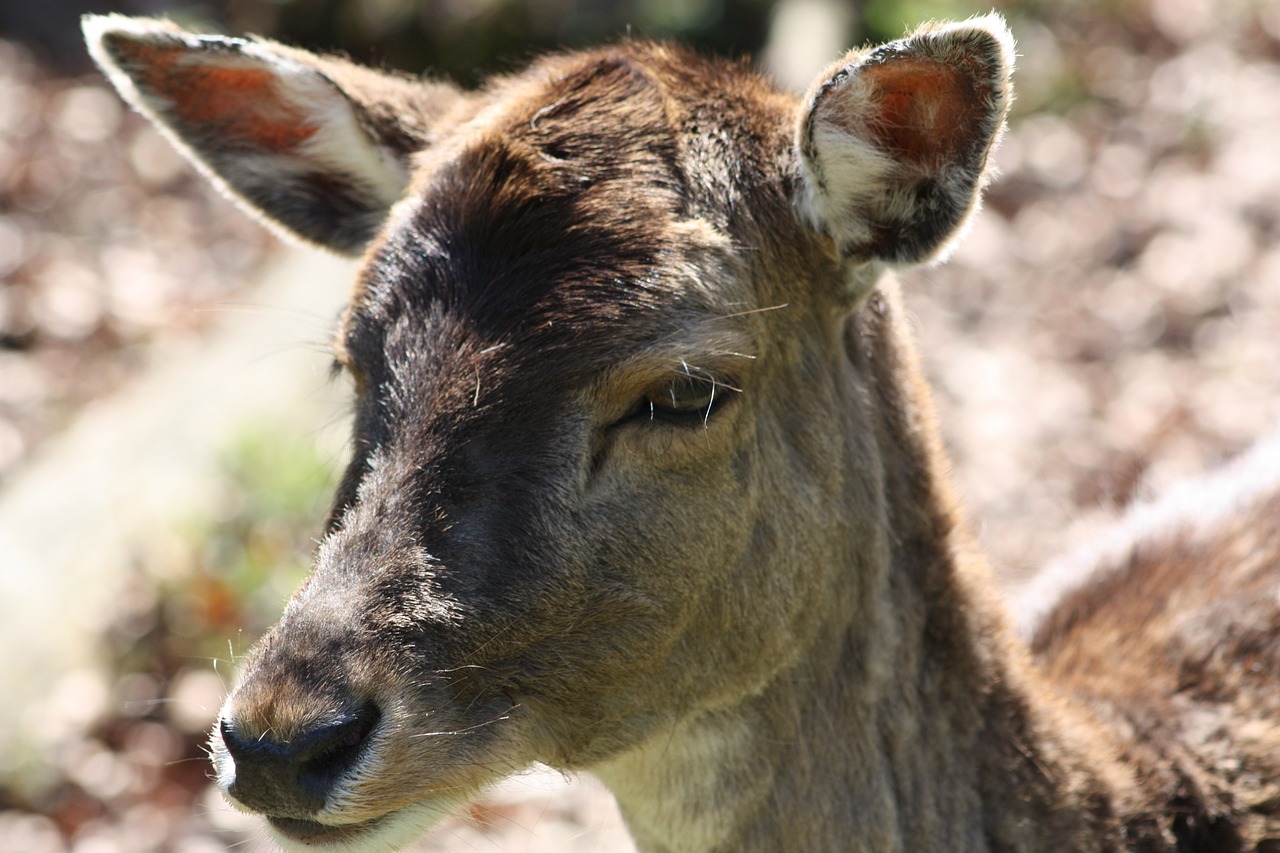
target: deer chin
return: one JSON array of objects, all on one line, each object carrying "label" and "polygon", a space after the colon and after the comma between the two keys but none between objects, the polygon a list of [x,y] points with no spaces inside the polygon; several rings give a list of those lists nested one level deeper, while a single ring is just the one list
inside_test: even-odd
[{"label": "deer chin", "polygon": [[455,797],[434,797],[389,812],[381,816],[353,823],[340,823],[341,815],[319,815],[327,822],[266,816],[266,822],[273,841],[286,853],[325,851],[325,853],[361,853],[399,849],[418,838],[434,825],[460,807],[465,800]]}]

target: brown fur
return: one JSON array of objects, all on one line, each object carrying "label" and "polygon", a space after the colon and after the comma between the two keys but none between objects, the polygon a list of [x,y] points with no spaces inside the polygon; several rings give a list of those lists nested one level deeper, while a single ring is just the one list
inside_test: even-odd
[{"label": "brown fur", "polygon": [[[264,139],[287,190],[248,198],[287,227],[340,249],[366,243],[364,268],[339,333],[337,356],[357,385],[354,451],[311,577],[249,659],[212,739],[220,783],[233,803],[267,815],[278,841],[292,849],[366,850],[401,844],[489,782],[535,761],[598,773],[613,790],[641,849],[652,851],[842,850],[1273,851],[1280,842],[1277,658],[1280,499],[1274,494],[1217,528],[1152,539],[1049,612],[1029,653],[1012,634],[987,568],[962,528],[896,284],[883,268],[944,253],[973,209],[1008,106],[1011,43],[997,20],[926,28],[899,44],[847,55],[798,103],[746,68],[660,44],[632,43],[549,58],[473,93],[369,82],[373,73],[270,44],[194,40],[154,23],[91,23],[89,39],[118,86],[232,188],[259,180],[253,161],[229,157],[205,119],[145,57],[161,43],[201,69],[228,61],[279,82],[230,87],[268,127],[229,126],[237,141]],[[364,131],[317,157],[289,116],[322,135],[353,120]],[[398,204],[359,188],[393,186],[397,161],[412,166]],[[311,90],[333,109],[309,111]]]},{"label": "brown fur", "polygon": [[1183,834],[1200,840],[1200,849],[1227,850],[1273,849],[1280,816],[1280,693],[1275,684],[1280,667],[1280,592],[1276,565],[1280,549],[1280,488],[1245,501],[1238,512],[1204,530],[1190,524],[1172,527],[1161,539],[1140,541],[1113,565],[1104,565],[1092,583],[1069,594],[1041,625],[1032,645],[1052,681],[1083,701],[1123,736],[1122,743],[1146,782],[1170,808],[1182,812]]}]

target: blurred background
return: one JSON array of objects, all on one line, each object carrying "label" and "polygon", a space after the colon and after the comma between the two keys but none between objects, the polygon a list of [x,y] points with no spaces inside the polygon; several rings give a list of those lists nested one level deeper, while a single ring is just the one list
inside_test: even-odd
[{"label": "blurred background", "polygon": [[[192,28],[264,35],[382,65],[452,77],[470,85],[492,71],[514,70],[541,50],[579,46],[624,35],[679,38],[709,51],[753,56],[787,85],[798,88],[849,45],[892,38],[921,21],[987,12],[991,4],[921,0],[242,0],[225,3],[152,0],[18,0],[0,6],[0,684],[0,852],[268,850],[259,832],[211,792],[203,744],[236,658],[273,619],[304,572],[344,450],[344,387],[327,379],[327,335],[351,276],[348,264],[282,245],[213,192],[92,71],[81,44],[77,19],[85,11],[167,15]],[[949,264],[906,275],[909,297],[964,501],[980,537],[1011,589],[1045,560],[1078,547],[1126,506],[1225,459],[1277,426],[1280,379],[1280,3],[1260,0],[1029,0],[996,3],[1019,39],[1018,98],[985,211]],[[423,841],[420,850],[629,850],[607,796],[590,783],[538,772],[509,784]]]}]

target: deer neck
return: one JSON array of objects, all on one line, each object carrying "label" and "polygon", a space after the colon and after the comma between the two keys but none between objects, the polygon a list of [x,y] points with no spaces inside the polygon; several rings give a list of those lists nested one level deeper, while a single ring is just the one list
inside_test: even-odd
[{"label": "deer neck", "polygon": [[[1032,838],[1054,838],[1047,850],[1105,849],[1114,790],[1124,779],[1103,780],[1083,767],[1110,766],[1108,752],[1058,699],[1047,709],[1037,698],[1041,688],[1008,631],[984,563],[966,538],[939,473],[942,469],[929,403],[891,286],[852,321],[847,339],[852,367],[869,378],[877,414],[876,439],[892,462],[880,471],[886,536],[878,551],[875,582],[818,629],[792,666],[739,704],[688,715],[638,749],[593,769],[614,793],[641,851],[840,849],[852,851],[1038,849]],[[866,571],[865,554],[856,565],[827,567],[834,572]]]}]

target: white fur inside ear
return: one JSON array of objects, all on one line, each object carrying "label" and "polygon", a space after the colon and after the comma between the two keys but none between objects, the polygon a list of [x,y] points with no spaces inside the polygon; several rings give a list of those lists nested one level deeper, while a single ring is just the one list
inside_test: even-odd
[{"label": "white fur inside ear", "polygon": [[978,205],[980,192],[988,177],[988,157],[1001,135],[1010,97],[1009,77],[1014,57],[1013,38],[1001,17],[991,14],[956,23],[926,25],[899,42],[850,52],[820,75],[807,93],[795,137],[802,178],[795,201],[800,217],[813,228],[831,237],[844,257],[856,263],[876,259],[895,265],[940,260],[956,245]]},{"label": "white fur inside ear", "polygon": [[408,184],[410,165],[363,123],[370,120],[327,73],[324,59],[265,40],[193,35],[165,20],[93,14],[81,21],[90,53],[125,100],[149,119],[217,187],[283,237],[299,237],[350,255],[362,250]]},{"label": "white fur inside ear", "polygon": [[297,156],[321,166],[317,171],[342,173],[354,177],[379,205],[389,207],[401,198],[409,179],[408,171],[392,152],[377,144],[360,125],[351,103],[329,79],[313,69],[277,56],[259,44],[247,43],[243,50],[244,56],[256,59],[274,69],[277,92],[287,104],[306,117],[306,122],[316,128],[316,132],[298,147]]},{"label": "white fur inside ear", "polygon": [[[811,91],[807,102],[815,120],[807,127],[802,123],[796,145],[803,154],[804,182],[798,210],[812,227],[830,234],[841,245],[865,243],[871,238],[870,222],[858,213],[887,191],[889,177],[897,168],[894,160],[876,148],[872,141],[849,131],[849,127],[864,127],[872,93],[865,80],[848,74],[829,89]],[[824,105],[816,103],[821,95]]]},{"label": "white fur inside ear", "polygon": [[[314,164],[316,172],[336,172],[354,180],[379,203],[389,206],[400,198],[408,181],[407,170],[391,152],[376,144],[360,125],[351,103],[328,78],[314,69],[281,55],[266,45],[247,40],[214,36],[192,36],[167,21],[109,15],[84,17],[82,26],[91,54],[125,98],[163,125],[169,123],[164,114],[170,105],[153,93],[144,93],[117,64],[103,42],[108,35],[128,36],[139,42],[181,43],[188,52],[183,64],[209,64],[227,68],[264,69],[272,73],[275,94],[287,109],[303,117],[304,123],[316,130],[289,155]],[[182,149],[190,149],[185,139],[173,139]]]}]

